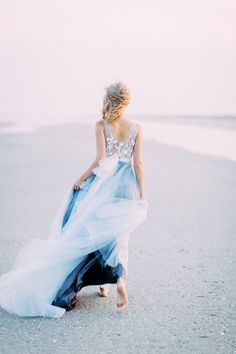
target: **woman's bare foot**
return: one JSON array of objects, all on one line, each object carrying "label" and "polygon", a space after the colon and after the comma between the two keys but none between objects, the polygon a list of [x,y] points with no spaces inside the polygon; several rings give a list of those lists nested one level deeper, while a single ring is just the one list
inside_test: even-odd
[{"label": "woman's bare foot", "polygon": [[126,290],[125,282],[123,278],[119,277],[117,281],[117,300],[116,304],[119,308],[123,306],[128,303],[128,298]]},{"label": "woman's bare foot", "polygon": [[104,286],[99,286],[99,295],[102,297],[108,297],[109,295],[109,288]]}]

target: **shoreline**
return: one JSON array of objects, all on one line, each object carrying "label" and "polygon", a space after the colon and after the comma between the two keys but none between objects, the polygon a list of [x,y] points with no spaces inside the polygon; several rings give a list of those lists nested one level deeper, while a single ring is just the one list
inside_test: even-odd
[{"label": "shoreline", "polygon": [[[236,129],[231,129],[227,124],[224,128],[211,125],[203,126],[196,121],[194,123],[184,124],[183,121],[179,122],[167,122],[163,120],[159,121],[141,120],[134,119],[134,121],[141,123],[143,128],[143,139],[146,141],[155,141],[156,143],[179,147],[195,153],[204,154],[210,156],[220,157],[231,161],[236,162]],[[22,122],[21,124],[11,123],[0,123],[0,137],[2,136],[22,135],[43,133],[51,129],[57,129],[61,127],[65,128],[69,126],[79,127],[81,124],[94,129],[94,121],[88,121],[84,122],[72,121],[68,122],[63,120],[56,122]]]}]

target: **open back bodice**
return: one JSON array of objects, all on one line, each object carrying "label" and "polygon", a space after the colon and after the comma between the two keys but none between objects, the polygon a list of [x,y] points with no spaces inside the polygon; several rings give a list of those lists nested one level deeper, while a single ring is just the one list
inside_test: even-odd
[{"label": "open back bodice", "polygon": [[117,138],[113,130],[113,127],[108,122],[104,122],[104,129],[106,145],[106,156],[111,156],[115,154],[121,159],[131,159],[133,154],[137,133],[137,126],[135,122],[131,122],[131,126],[128,135],[124,138],[120,140],[118,139]]}]

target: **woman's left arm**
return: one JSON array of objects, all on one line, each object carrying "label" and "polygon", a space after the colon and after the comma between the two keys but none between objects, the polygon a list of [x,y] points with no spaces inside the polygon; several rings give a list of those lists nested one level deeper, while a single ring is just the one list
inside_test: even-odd
[{"label": "woman's left arm", "polygon": [[99,165],[99,160],[100,160],[105,157],[106,153],[105,141],[104,132],[104,124],[102,120],[96,122],[95,127],[96,144],[96,148],[97,154],[96,152],[96,157],[89,167],[88,168],[80,177],[74,184],[73,187],[75,189],[79,189],[80,185],[90,176],[93,174],[92,170]]}]

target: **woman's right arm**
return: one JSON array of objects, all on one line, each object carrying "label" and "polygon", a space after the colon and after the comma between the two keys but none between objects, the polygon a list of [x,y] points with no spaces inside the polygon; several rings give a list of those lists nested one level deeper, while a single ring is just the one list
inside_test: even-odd
[{"label": "woman's right arm", "polygon": [[134,168],[138,182],[140,189],[140,197],[141,199],[145,199],[144,182],[144,173],[143,158],[143,154],[142,135],[142,128],[140,124],[138,122],[137,125],[137,132],[136,141],[133,154],[133,162]]}]

